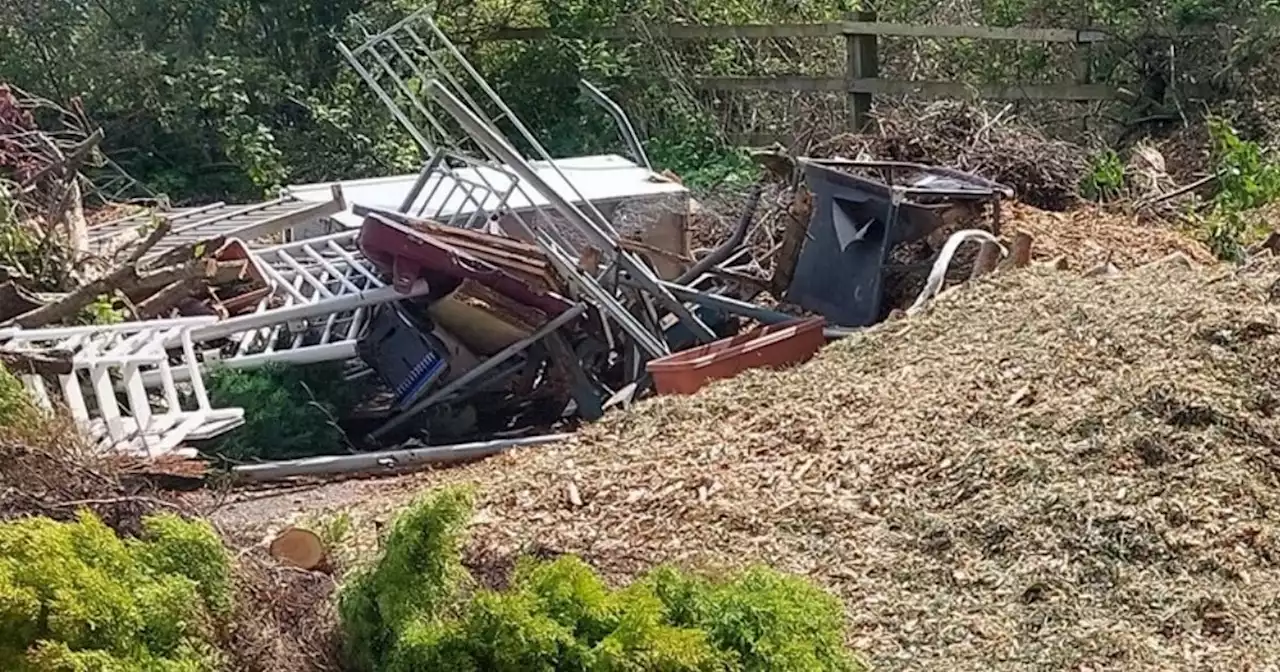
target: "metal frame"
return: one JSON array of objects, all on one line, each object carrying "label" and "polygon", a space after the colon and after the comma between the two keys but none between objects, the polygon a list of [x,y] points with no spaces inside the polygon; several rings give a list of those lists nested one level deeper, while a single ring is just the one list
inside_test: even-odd
[{"label": "metal frame", "polygon": [[[160,215],[177,225],[156,244],[142,259],[145,263],[183,245],[221,236],[249,241],[282,232],[345,210],[346,205],[340,185],[333,185],[331,201],[313,203],[286,196],[265,202],[243,205],[229,205],[222,202]],[[137,229],[151,213],[140,213],[89,229],[90,241],[99,254],[109,251],[114,242],[128,236],[141,237],[136,234]],[[136,243],[130,240],[125,246]]]},{"label": "metal frame", "polygon": [[[425,88],[428,97],[444,108],[491,163],[511,170],[546,198],[567,223],[618,266],[619,270],[639,279],[645,290],[688,325],[700,340],[713,340],[714,333],[658,283],[655,275],[633,255],[620,247],[618,234],[609,220],[568,180],[538,140],[436,25],[429,6],[410,15],[376,35],[363,28],[366,40],[352,49],[339,43],[340,51],[427,154],[435,154],[443,142],[451,142],[455,134],[445,130],[441,115],[434,114],[405,82],[412,80]],[[650,357],[668,354],[665,345],[654,331],[648,330],[612,297],[607,300],[592,288],[582,287],[595,281],[581,277],[572,262],[570,281],[599,303],[602,310],[619,323]],[[567,187],[569,194],[562,194],[549,186],[497,128],[504,121],[516,131],[516,138],[532,149],[536,158],[545,162]],[[552,235],[555,225],[539,209],[531,228],[540,244],[564,247],[569,254],[556,256],[580,256],[580,251]],[[389,77],[402,102],[398,102],[380,82]],[[433,130],[424,130],[411,120],[416,112]],[[490,115],[477,100],[484,101],[496,114]],[[435,131],[434,142],[427,139]]]}]

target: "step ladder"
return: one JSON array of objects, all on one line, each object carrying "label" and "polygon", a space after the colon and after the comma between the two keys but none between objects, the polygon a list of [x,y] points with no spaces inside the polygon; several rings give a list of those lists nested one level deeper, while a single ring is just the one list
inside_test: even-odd
[{"label": "step ladder", "polygon": [[[183,445],[187,441],[213,438],[244,424],[243,408],[213,408],[197,364],[192,332],[215,321],[217,317],[195,317],[112,325],[0,331],[0,348],[16,352],[53,349],[71,351],[73,368],[69,374],[55,376],[57,389],[51,390],[44,377],[33,374],[18,374],[35,403],[46,411],[64,407],[81,431],[101,448],[133,456],[152,458],[167,455],[194,457],[197,451]],[[181,392],[173,372],[175,359],[192,374],[187,381],[187,391]],[[152,394],[143,380],[149,374],[159,381],[159,394]],[[117,390],[117,383],[123,391],[123,400]]]}]

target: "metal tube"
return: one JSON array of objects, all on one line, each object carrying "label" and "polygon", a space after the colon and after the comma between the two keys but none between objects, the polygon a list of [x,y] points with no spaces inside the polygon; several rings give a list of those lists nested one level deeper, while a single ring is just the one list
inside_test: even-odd
[{"label": "metal tube", "polygon": [[628,116],[621,107],[601,90],[587,80],[583,79],[579,81],[579,88],[610,114],[618,125],[624,141],[630,149],[636,161],[640,162],[647,169],[652,171],[653,167]]},{"label": "metal tube", "polygon": [[608,221],[592,203],[582,194],[575,187],[559,169],[550,155],[514,112],[440,29],[433,19],[428,16],[423,21],[450,54],[520,133],[524,139],[573,191],[575,196],[583,202],[584,208],[588,210],[593,220],[607,232],[616,236],[616,232]]},{"label": "metal tube", "polygon": [[476,460],[498,454],[512,448],[537,446],[560,442],[571,438],[573,434],[555,434],[541,436],[517,438],[444,446],[430,446],[421,448],[337,456],[317,457],[239,466],[233,468],[232,473],[239,481],[262,482],[302,476],[335,475],[401,469],[433,464]]},{"label": "metal tube", "polygon": [[[376,45],[370,48],[369,52],[383,69],[390,77],[396,86],[409,100],[415,109],[426,118],[428,122],[437,132],[442,143],[449,145],[457,144],[452,137],[435,116],[422,103],[419,99],[408,87],[389,61],[381,54]],[[410,61],[410,66],[416,70],[416,65]],[[425,148],[428,152],[433,151],[433,147]],[[390,42],[394,44],[393,38],[389,38]],[[428,81],[424,77],[421,81]]]},{"label": "metal tube", "polygon": [[315,302],[281,308],[229,319],[193,331],[193,338],[200,343],[295,320],[347,312],[358,308],[423,296],[429,293],[430,289],[424,281],[418,281],[408,294],[401,294],[392,287],[381,287],[319,300]]},{"label": "metal tube", "polygon": [[373,88],[376,95],[388,108],[393,115],[426,152],[430,152],[434,150],[433,146],[424,139],[414,123],[405,116],[396,103],[358,59],[342,42],[337,42],[338,49],[362,78]]},{"label": "metal tube", "polygon": [[293,199],[285,197],[244,207],[209,218],[200,220],[171,231],[166,235],[175,236],[208,225],[251,213],[288,202]]},{"label": "metal tube", "polygon": [[[320,244],[351,242],[361,233],[357,230],[346,230],[320,237],[284,243],[277,245],[254,250],[251,252],[266,264],[266,255],[292,251],[299,249],[304,245],[315,245]],[[358,205],[354,205],[353,210],[358,207]]]},{"label": "metal tube", "polygon": [[414,184],[406,196],[399,209],[401,212],[408,213],[413,204],[423,189],[443,157],[445,151],[442,147],[432,154],[431,158],[420,172]]}]

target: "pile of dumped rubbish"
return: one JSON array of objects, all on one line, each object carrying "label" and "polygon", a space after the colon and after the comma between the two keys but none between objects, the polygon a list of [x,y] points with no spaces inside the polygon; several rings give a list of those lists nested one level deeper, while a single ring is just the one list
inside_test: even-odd
[{"label": "pile of dumped rubbish", "polygon": [[[896,310],[917,311],[950,282],[975,278],[998,267],[1030,264],[1032,239],[1046,238],[1048,252],[1064,229],[1068,256],[1087,249],[1090,235],[1108,228],[1102,217],[1048,225],[1027,206],[1010,203],[1014,190],[974,174],[918,163],[841,157],[780,159],[786,168],[764,198],[758,190],[704,250],[692,250],[691,235],[706,240],[705,215],[679,181],[653,171],[622,110],[588,82],[582,86],[616,121],[631,154],[552,159],[495,92],[463,58],[424,10],[342,53],[430,158],[417,175],[289,187],[273,201],[130,215],[86,229],[82,244],[107,270],[74,290],[58,296],[32,296],[13,278],[0,286],[0,356],[41,406],[65,406],[84,432],[106,449],[149,458],[196,456],[199,443],[238,430],[247,409],[216,407],[203,380],[211,369],[344,362],[346,380],[375,381],[381,391],[360,413],[369,430],[355,439],[365,453],[236,468],[245,479],[381,469],[483,456],[510,446],[557,440],[561,430],[654,393],[686,393],[753,367],[794,365],[808,359],[827,341],[879,323]],[[57,327],[101,294],[126,295],[136,319],[120,324]],[[1205,259],[1203,250],[1164,232],[1148,248]],[[407,83],[426,72],[436,75],[418,96]],[[472,443],[440,447],[437,436],[472,436]]]},{"label": "pile of dumped rubbish", "polygon": [[1268,669],[1280,644],[1280,530],[1273,513],[1279,505],[1280,427],[1276,412],[1280,266],[1267,259],[1240,271],[1200,268],[1178,258],[1105,277],[1044,267],[1000,273],[938,299],[922,314],[880,325],[831,346],[809,364],[784,372],[753,372],[708,386],[694,397],[661,397],[587,428],[565,444],[515,453],[430,478],[475,483],[483,496],[483,521],[474,529],[477,556],[497,559],[530,552],[578,554],[618,580],[661,562],[710,567],[761,561],[813,577],[842,597],[848,610],[851,643],[878,669],[1016,670],[1025,669]]}]

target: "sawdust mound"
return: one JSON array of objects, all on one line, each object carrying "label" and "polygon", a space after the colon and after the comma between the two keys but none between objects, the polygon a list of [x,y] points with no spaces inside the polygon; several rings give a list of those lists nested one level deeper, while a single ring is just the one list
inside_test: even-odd
[{"label": "sawdust mound", "polygon": [[580,554],[610,576],[623,579],[663,560],[713,567],[761,561],[810,576],[846,600],[850,642],[884,670],[1269,669],[1280,646],[1280,423],[1279,370],[1277,263],[1240,272],[1159,265],[1107,279],[1039,269],[1000,274],[940,298],[925,315],[885,324],[830,348],[808,365],[783,373],[753,372],[710,387],[693,398],[660,398],[591,427],[571,444],[525,451],[441,476],[480,483],[484,502],[474,530],[476,546],[510,554],[535,545]]},{"label": "sawdust mound", "polygon": [[1035,258],[1045,260],[1064,257],[1071,268],[1084,269],[1109,260],[1122,269],[1131,268],[1156,261],[1174,253],[1181,253],[1191,260],[1206,264],[1214,263],[1215,257],[1208,247],[1190,235],[1163,225],[1143,224],[1137,215],[1108,211],[1096,205],[1084,205],[1067,212],[1046,211],[1023,203],[1006,203],[1002,219],[1004,237],[1009,239],[1017,232],[1029,233],[1034,241]]}]

